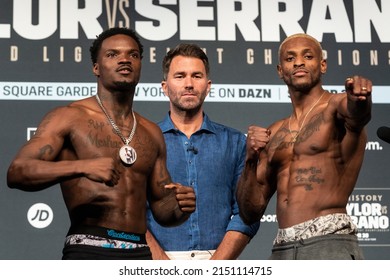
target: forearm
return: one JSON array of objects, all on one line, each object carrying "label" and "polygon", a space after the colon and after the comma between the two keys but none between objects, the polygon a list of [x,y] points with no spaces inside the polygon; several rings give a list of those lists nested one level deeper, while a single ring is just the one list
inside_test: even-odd
[{"label": "forearm", "polygon": [[8,170],[7,177],[7,183],[10,188],[17,188],[26,191],[37,191],[51,186],[57,183],[64,178],[71,178],[80,175],[78,168],[79,164],[74,161],[66,161],[54,162],[31,159],[16,159],[11,165]]},{"label": "forearm", "polygon": [[236,195],[239,208],[239,213],[242,220],[248,225],[253,223],[259,220],[264,212],[265,208],[262,210],[260,197],[262,196],[257,180],[257,161],[247,161],[245,165],[244,169],[240,178],[237,185],[237,191]]},{"label": "forearm", "polygon": [[351,100],[351,98],[348,98],[347,111],[347,120],[346,120],[349,126],[353,128],[361,128],[365,126],[371,119],[371,108],[372,104],[371,100],[371,96],[370,96],[365,100]]},{"label": "forearm", "polygon": [[151,203],[151,207],[155,220],[162,226],[169,227],[176,226],[181,224],[187,220],[190,214],[183,212],[180,208],[174,192],[169,190],[165,190],[170,192],[170,194],[165,196],[161,200]]},{"label": "forearm", "polygon": [[346,91],[345,95],[341,95],[341,100],[335,97],[335,100],[340,100],[338,107],[338,113],[342,115],[345,119],[346,127],[353,131],[359,131],[369,122],[371,118],[372,96],[372,82],[369,80],[361,76],[353,76],[352,78],[348,78],[345,83],[345,87]]},{"label": "forearm", "polygon": [[234,231],[228,231],[225,235],[222,241],[215,252],[211,258],[211,260],[233,260],[238,258],[245,248],[250,241],[250,237],[240,232]]}]

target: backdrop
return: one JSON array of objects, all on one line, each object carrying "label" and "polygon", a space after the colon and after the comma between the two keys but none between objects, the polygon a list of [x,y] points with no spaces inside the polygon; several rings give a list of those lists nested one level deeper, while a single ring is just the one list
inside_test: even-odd
[{"label": "backdrop", "polygon": [[[205,112],[214,120],[238,129],[245,133],[250,124],[267,126],[279,119],[290,115],[292,110],[286,88],[276,74],[278,44],[287,36],[299,32],[311,34],[322,43],[328,63],[328,72],[324,77],[325,88],[334,93],[342,91],[345,78],[354,74],[364,75],[373,81],[373,118],[369,125],[365,159],[355,190],[349,199],[347,210],[359,228],[359,240],[367,259],[390,259],[389,207],[390,201],[389,170],[388,166],[390,145],[377,137],[376,132],[380,126],[389,126],[390,88],[389,70],[390,66],[390,30],[387,25],[390,14],[390,1],[382,0],[240,0],[30,0],[2,0],[0,12],[0,123],[1,127],[0,194],[0,237],[3,241],[0,252],[0,259],[60,259],[64,238],[70,223],[58,184],[44,191],[30,193],[8,189],[6,182],[7,168],[19,149],[33,134],[42,117],[50,110],[96,93],[96,84],[89,55],[89,47],[98,34],[109,27],[124,26],[135,29],[140,36],[145,48],[141,82],[138,87],[134,105],[136,111],[154,121],[160,121],[168,111],[168,101],[160,89],[162,59],[167,50],[180,42],[194,42],[204,48],[210,58],[213,86],[205,104]],[[266,259],[270,254],[277,227],[274,199],[262,219],[261,229],[241,255],[240,259]]]}]

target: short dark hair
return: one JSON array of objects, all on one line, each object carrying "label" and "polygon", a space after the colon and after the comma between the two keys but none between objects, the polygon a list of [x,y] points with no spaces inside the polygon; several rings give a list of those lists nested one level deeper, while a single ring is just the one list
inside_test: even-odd
[{"label": "short dark hair", "polygon": [[98,54],[101,48],[101,46],[104,40],[112,36],[120,34],[126,35],[134,39],[136,42],[139,48],[141,59],[143,56],[143,46],[136,32],[130,29],[122,27],[115,27],[104,31],[99,35],[97,37],[92,44],[90,48],[90,53],[92,62],[94,65],[97,61]]},{"label": "short dark hair", "polygon": [[165,56],[162,63],[163,76],[163,80],[166,80],[168,72],[172,61],[174,57],[181,55],[182,56],[198,58],[202,60],[205,67],[207,77],[208,75],[209,77],[210,68],[208,58],[206,54],[199,46],[195,44],[190,44],[182,43],[178,45],[175,48],[170,50]]}]

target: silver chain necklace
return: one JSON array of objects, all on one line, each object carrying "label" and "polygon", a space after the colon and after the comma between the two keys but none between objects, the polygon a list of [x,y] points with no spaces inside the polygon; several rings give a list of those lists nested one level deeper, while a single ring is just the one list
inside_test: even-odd
[{"label": "silver chain necklace", "polygon": [[95,95],[97,102],[104,113],[106,117],[115,131],[117,135],[121,138],[125,145],[121,147],[119,151],[119,155],[123,163],[130,165],[134,163],[135,162],[137,158],[137,154],[134,148],[129,145],[130,141],[131,142],[136,130],[137,124],[136,118],[134,113],[132,109],[132,114],[134,121],[132,129],[130,134],[128,138],[125,138],[120,130],[113,120],[109,115],[103,105],[98,94]]}]

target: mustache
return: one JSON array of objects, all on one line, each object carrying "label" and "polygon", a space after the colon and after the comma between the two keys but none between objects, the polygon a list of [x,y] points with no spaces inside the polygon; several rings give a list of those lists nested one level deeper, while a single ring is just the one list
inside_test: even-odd
[{"label": "mustache", "polygon": [[310,73],[309,72],[305,67],[300,67],[296,69],[292,72],[292,74],[296,74],[298,72],[302,72],[302,71],[306,73]]},{"label": "mustache", "polygon": [[115,70],[118,72],[124,70],[129,70],[127,71],[133,72],[133,69],[131,65],[123,65],[119,67]]}]

